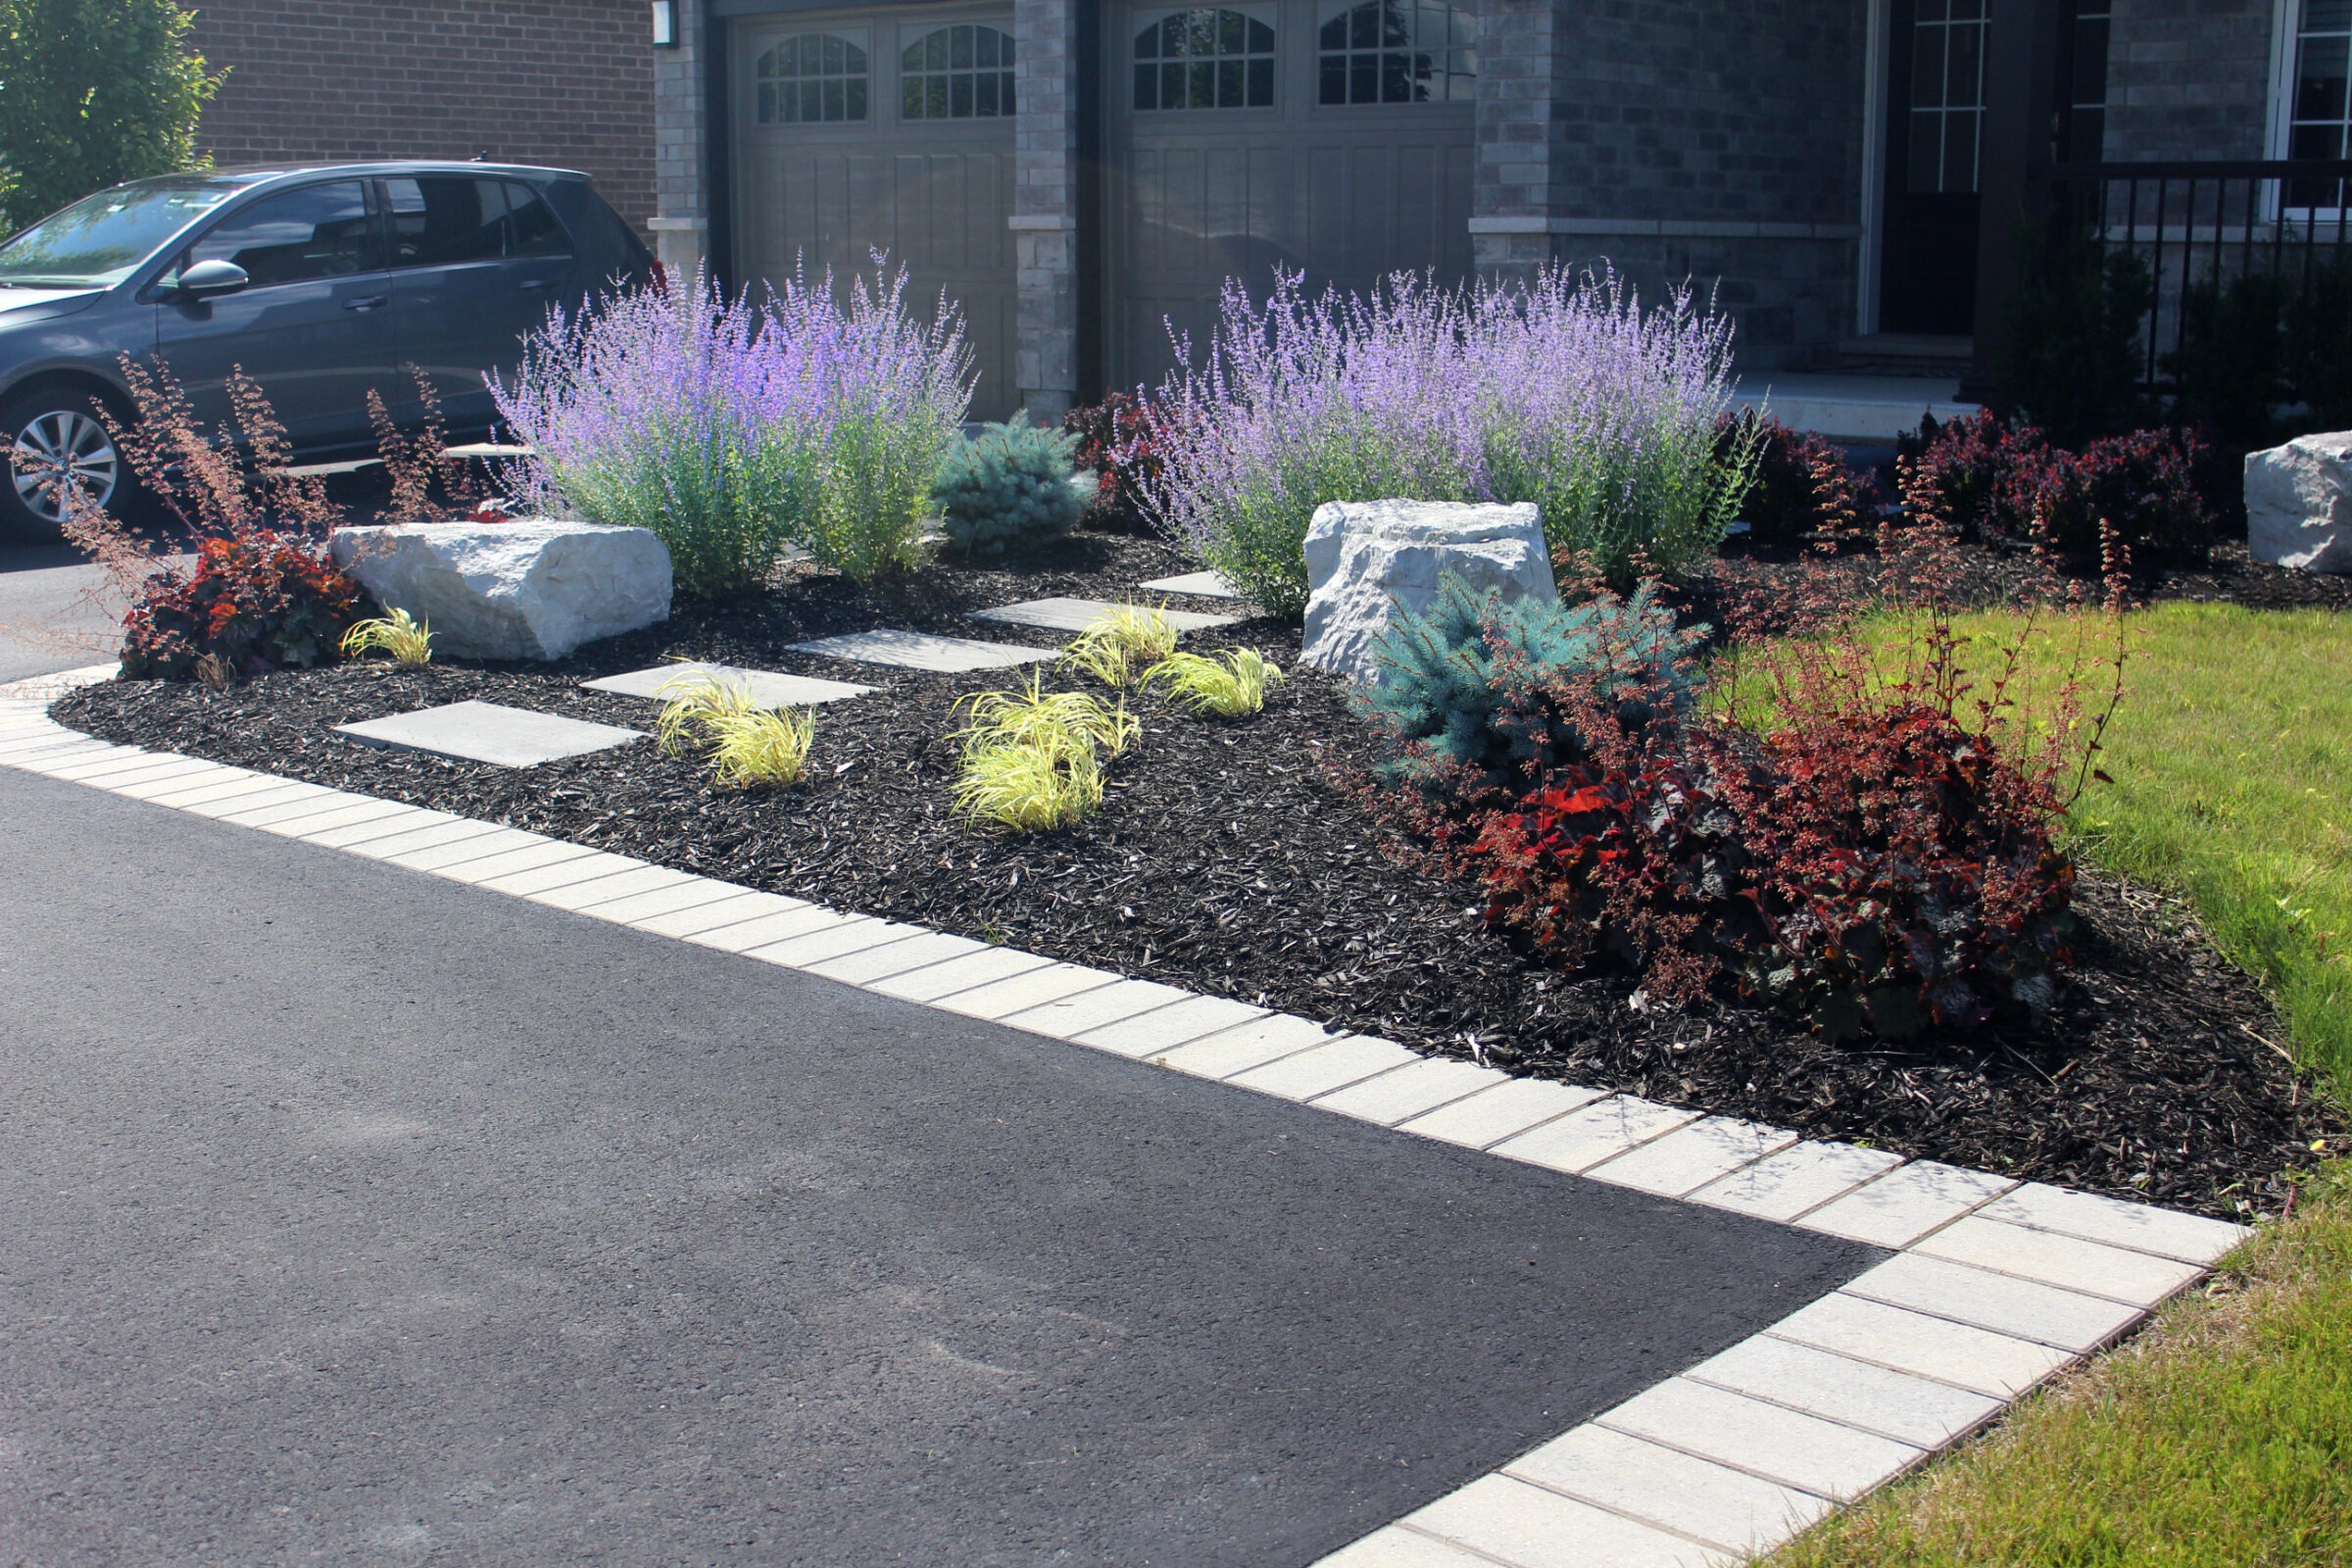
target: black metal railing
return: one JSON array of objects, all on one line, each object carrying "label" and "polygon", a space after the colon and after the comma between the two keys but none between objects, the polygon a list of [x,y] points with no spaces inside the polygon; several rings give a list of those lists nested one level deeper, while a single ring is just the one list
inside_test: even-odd
[{"label": "black metal railing", "polygon": [[2195,312],[2182,307],[2200,292],[2227,289],[2240,278],[2267,277],[2288,295],[2308,295],[2352,262],[2352,161],[2061,163],[2042,176],[2055,232],[2089,236],[2105,257],[2126,251],[2138,260],[2151,286],[2151,305],[2142,326],[2143,373],[2147,390],[2167,390]]}]

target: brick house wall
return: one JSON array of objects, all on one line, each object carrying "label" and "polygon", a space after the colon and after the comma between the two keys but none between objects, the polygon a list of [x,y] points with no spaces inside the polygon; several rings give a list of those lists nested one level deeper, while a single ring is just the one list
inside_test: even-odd
[{"label": "brick house wall", "polygon": [[587,171],[619,213],[642,232],[656,210],[653,55],[647,6],[638,0],[198,0],[194,43],[212,68],[228,74],[199,127],[199,142],[221,166],[277,161],[475,156]]},{"label": "brick house wall", "polygon": [[2260,159],[2270,155],[2267,137],[2273,61],[2273,7],[2265,0],[2113,0],[2104,157],[2113,160]]}]

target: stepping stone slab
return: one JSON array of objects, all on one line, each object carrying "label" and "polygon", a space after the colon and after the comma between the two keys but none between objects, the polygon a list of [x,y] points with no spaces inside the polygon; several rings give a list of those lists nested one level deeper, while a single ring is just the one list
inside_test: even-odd
[{"label": "stepping stone slab", "polygon": [[645,737],[643,731],[576,720],[499,705],[467,701],[337,727],[336,731],[369,744],[513,767],[526,767],[620,746]]},{"label": "stepping stone slab", "polygon": [[1243,596],[1239,590],[1213,571],[1204,570],[1146,581],[1139,585],[1144,591],[1241,601]]},{"label": "stepping stone slab", "polygon": [[[1107,602],[1076,598],[1054,597],[970,612],[968,618],[1073,632],[1083,631],[1102,615],[1120,607]],[[1239,617],[1166,609],[1162,612],[1179,632],[1232,623]]]},{"label": "stepping stone slab", "polygon": [[766,708],[808,707],[858,697],[874,689],[867,686],[745,667],[695,662],[669,663],[579,683],[585,689],[664,702],[676,693],[662,690],[670,682],[708,674],[747,689],[755,702]]},{"label": "stepping stone slab", "polygon": [[877,630],[827,637],[791,646],[793,651],[826,658],[944,673],[957,673],[1049,661],[1058,657],[1058,651],[941,636],[903,630]]}]

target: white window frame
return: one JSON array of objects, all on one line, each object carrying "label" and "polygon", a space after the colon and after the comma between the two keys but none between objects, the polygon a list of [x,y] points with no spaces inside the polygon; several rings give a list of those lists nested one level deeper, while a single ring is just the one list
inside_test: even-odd
[{"label": "white window frame", "polygon": [[[2302,0],[2274,0],[2271,74],[2266,156],[2273,161],[2283,161],[2289,157]],[[2291,208],[2284,205],[2283,181],[2266,181],[2262,204],[2268,221],[2329,224],[2344,221],[2348,215],[2342,207]]]}]

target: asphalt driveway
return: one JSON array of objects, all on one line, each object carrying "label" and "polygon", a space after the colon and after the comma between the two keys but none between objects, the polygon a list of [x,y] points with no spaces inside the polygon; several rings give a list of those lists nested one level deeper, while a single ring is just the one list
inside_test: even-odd
[{"label": "asphalt driveway", "polygon": [[45,1565],[167,1563],[1302,1565],[1795,1309],[1876,1260],[1869,1249],[1569,1178],[294,842],[0,769],[0,1554]]}]

